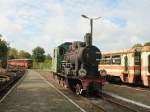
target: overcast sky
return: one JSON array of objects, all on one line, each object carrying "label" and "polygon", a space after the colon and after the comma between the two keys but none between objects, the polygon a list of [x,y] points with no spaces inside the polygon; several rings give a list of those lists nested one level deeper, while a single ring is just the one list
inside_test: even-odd
[{"label": "overcast sky", "polygon": [[93,38],[94,44],[100,48],[103,51],[127,48],[131,47],[134,43],[144,43],[150,40],[150,7],[150,0],[0,0],[0,34],[2,34],[6,40],[10,42],[10,46],[18,49],[22,49],[31,52],[34,47],[39,46],[43,47],[47,53],[51,53],[53,48],[63,42],[68,41],[81,40],[82,42],[85,33],[90,31],[89,22],[88,20],[81,17],[81,14],[84,14],[90,17],[97,17],[101,15],[102,19],[94,21],[94,34]]}]

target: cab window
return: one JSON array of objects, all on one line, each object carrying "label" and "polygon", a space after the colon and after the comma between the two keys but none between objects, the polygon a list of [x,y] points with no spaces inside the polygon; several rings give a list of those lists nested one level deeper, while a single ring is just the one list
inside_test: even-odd
[{"label": "cab window", "polygon": [[64,48],[62,47],[59,48],[59,53],[61,56],[64,55]]}]

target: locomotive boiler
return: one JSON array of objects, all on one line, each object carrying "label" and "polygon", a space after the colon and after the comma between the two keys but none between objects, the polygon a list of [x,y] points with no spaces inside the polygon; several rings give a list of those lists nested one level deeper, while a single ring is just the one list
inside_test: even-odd
[{"label": "locomotive boiler", "polygon": [[91,33],[87,33],[84,37],[84,41],[83,42],[79,41],[71,42],[66,42],[60,45],[54,49],[54,55],[52,61],[52,68],[51,68],[55,78],[55,76],[56,76],[60,84],[69,87],[77,93],[75,94],[82,94],[83,92],[90,93],[95,93],[100,92],[103,84],[103,82],[98,71],[98,65],[101,57],[101,53],[99,49],[95,46],[92,45],[92,38]]},{"label": "locomotive boiler", "polygon": [[91,76],[96,77],[98,74],[98,69],[97,71],[99,61],[101,57],[101,53],[99,49],[95,46],[92,45],[91,33],[87,33],[84,38],[85,38],[85,42],[81,42],[77,41],[78,42],[73,42],[71,46],[70,47],[69,51],[65,54],[64,59],[64,63],[62,65],[62,72],[63,72],[68,75],[71,75],[79,77]]}]

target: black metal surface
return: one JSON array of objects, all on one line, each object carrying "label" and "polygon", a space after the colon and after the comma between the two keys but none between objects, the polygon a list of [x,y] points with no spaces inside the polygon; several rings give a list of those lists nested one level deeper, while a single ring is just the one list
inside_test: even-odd
[{"label": "black metal surface", "polygon": [[99,75],[98,71],[98,67],[99,61],[101,57],[101,53],[99,49],[95,46],[92,45],[92,37],[90,33],[87,33],[84,38],[85,38],[85,42],[77,41],[73,42],[70,46],[70,48],[65,54],[61,53],[65,56],[61,56],[64,57],[62,65],[62,69],[61,70],[62,74],[64,74],[68,76],[72,76],[76,77],[81,76],[81,77],[90,75],[94,77],[96,77]]}]

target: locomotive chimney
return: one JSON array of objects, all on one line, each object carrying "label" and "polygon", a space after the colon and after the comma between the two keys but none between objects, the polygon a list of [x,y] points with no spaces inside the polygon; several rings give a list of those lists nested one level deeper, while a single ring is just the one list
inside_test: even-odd
[{"label": "locomotive chimney", "polygon": [[91,33],[86,33],[85,37],[84,35],[84,41],[85,39],[86,46],[92,46],[92,37]]}]

